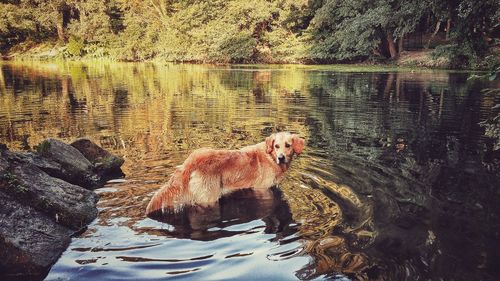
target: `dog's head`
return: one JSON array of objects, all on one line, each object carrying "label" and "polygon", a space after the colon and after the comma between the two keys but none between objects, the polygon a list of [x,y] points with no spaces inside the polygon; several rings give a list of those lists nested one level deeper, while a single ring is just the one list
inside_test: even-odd
[{"label": "dog's head", "polygon": [[286,164],[290,163],[294,154],[299,155],[302,151],[304,147],[305,143],[304,139],[297,136],[297,135],[286,132],[280,132],[272,135],[266,138],[267,153],[271,154],[272,158],[274,159],[277,164]]}]

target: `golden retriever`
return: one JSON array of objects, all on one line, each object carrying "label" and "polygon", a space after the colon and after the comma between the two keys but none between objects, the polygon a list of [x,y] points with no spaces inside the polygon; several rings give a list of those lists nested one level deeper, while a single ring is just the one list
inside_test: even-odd
[{"label": "golden retriever", "polygon": [[257,144],[245,147],[239,150],[232,150],[198,149],[191,153],[181,166],[177,167],[167,184],[160,188],[152,198],[146,209],[146,215],[165,208],[176,210],[187,205],[195,205],[207,207],[216,203],[223,194],[242,188],[252,188],[256,190],[265,190],[281,182],[285,172],[289,169],[293,156],[301,154],[306,141],[294,134],[286,132],[280,132],[267,137],[265,141]]}]

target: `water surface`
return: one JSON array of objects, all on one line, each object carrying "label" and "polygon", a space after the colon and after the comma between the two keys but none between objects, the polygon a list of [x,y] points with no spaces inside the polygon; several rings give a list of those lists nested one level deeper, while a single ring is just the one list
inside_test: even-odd
[{"label": "water surface", "polygon": [[[491,151],[492,143],[478,123],[497,114],[492,108],[500,98],[480,91],[487,87],[499,87],[495,82],[467,81],[468,74],[442,71],[392,71],[324,66],[247,66],[161,65],[132,63],[17,63],[0,64],[0,140],[15,150],[30,149],[49,136],[68,141],[85,136],[124,158],[125,181],[110,183],[100,190],[99,216],[81,236],[77,236],[48,274],[46,280],[135,280],[140,279],[239,280],[496,280],[500,279],[499,156]],[[218,206],[210,210],[189,209],[180,215],[152,219],[144,217],[144,210],[151,196],[193,149],[203,147],[238,148],[261,141],[273,132],[283,130],[297,133],[307,139],[307,148],[295,162],[281,185],[265,196],[246,191],[223,198]]]}]

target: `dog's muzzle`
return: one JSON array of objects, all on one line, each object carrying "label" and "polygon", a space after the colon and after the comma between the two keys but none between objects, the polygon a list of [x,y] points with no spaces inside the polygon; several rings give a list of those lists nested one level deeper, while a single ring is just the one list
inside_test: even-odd
[{"label": "dog's muzzle", "polygon": [[280,164],[285,164],[286,162],[286,157],[282,154],[278,156],[277,159],[277,163]]}]

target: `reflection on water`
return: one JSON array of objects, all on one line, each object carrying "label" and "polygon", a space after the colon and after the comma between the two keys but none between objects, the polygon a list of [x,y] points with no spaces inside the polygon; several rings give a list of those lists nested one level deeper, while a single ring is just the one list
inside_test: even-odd
[{"label": "reflection on water", "polygon": [[296,229],[284,231],[291,228],[292,218],[288,204],[282,197],[281,192],[274,188],[268,191],[259,191],[247,189],[236,191],[221,198],[217,205],[208,207],[188,206],[179,212],[173,212],[163,213],[159,211],[150,216],[156,220],[170,225],[173,229],[160,230],[164,233],[163,235],[207,241],[213,240],[224,237],[228,237],[244,233],[244,231],[236,229],[233,230],[231,226],[247,223],[261,218],[265,225],[264,233],[294,233]]},{"label": "reflection on water", "polygon": [[[0,140],[13,149],[29,149],[45,138],[55,136],[67,141],[85,136],[125,158],[126,182],[111,183],[99,190],[99,217],[84,234],[76,238],[50,272],[47,279],[112,280],[169,278],[199,280],[246,279],[288,280],[295,279],[372,280],[415,280],[419,279],[500,280],[500,273],[495,265],[500,262],[499,189],[499,155],[491,151],[492,143],[477,124],[497,113],[491,108],[500,101],[500,97],[480,92],[483,87],[499,87],[494,82],[468,81],[465,73],[433,72],[345,72],[343,68],[306,66],[227,66],[82,63],[5,63],[0,65]],[[144,218],[144,210],[150,197],[192,150],[200,147],[237,148],[262,141],[270,133],[282,130],[296,132],[307,139],[307,149],[294,163],[286,178],[277,189],[263,195],[247,190],[223,198],[218,206],[209,209],[189,208],[179,215],[164,214],[154,219]]]}]

